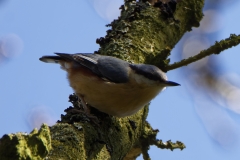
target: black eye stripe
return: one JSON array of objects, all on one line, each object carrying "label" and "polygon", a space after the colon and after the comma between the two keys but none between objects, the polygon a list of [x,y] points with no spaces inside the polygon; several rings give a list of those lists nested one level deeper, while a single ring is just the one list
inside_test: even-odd
[{"label": "black eye stripe", "polygon": [[164,74],[160,69],[155,66],[151,65],[137,64],[130,64],[131,69],[132,69],[138,74],[142,75],[147,78],[151,80],[163,82],[164,81],[166,81]]}]

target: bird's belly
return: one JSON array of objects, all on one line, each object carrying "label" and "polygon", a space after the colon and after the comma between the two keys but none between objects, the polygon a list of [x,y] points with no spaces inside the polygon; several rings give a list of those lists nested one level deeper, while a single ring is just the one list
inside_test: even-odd
[{"label": "bird's belly", "polygon": [[85,101],[93,107],[101,111],[114,116],[121,117],[127,116],[131,115],[135,113],[154,98],[163,88],[157,87],[153,88],[149,87],[142,87],[142,86],[123,83],[115,83],[104,81],[98,77],[89,76],[73,74],[69,74],[69,78],[71,87],[75,90],[76,94],[83,96]]}]

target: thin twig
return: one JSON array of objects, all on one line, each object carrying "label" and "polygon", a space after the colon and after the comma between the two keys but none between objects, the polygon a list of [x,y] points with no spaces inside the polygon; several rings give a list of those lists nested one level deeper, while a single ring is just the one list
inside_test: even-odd
[{"label": "thin twig", "polygon": [[212,54],[218,54],[223,51],[234,46],[238,45],[240,42],[240,35],[231,34],[230,37],[224,40],[219,41],[221,42],[216,42],[214,45],[209,48],[205,50],[203,50],[198,54],[192,57],[190,57],[179,62],[177,62],[166,67],[166,69],[167,71],[182,67],[183,66],[185,66],[191,63],[199,60],[203,58]]},{"label": "thin twig", "polygon": [[158,147],[158,148],[165,149],[170,149],[172,152],[174,149],[178,149],[182,150],[186,148],[186,147],[182,142],[178,141],[176,141],[176,143],[171,142],[171,140],[170,140],[166,142],[162,142],[162,140],[156,140],[155,142],[154,140],[154,145]]}]

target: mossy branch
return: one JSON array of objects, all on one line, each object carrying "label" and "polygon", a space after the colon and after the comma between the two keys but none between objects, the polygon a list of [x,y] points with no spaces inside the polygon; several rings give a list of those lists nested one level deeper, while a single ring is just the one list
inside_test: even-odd
[{"label": "mossy branch", "polygon": [[212,46],[205,50],[203,50],[198,54],[194,56],[190,57],[179,62],[177,62],[166,67],[166,69],[167,71],[182,67],[182,66],[186,66],[191,63],[195,62],[205,57],[209,56],[213,54],[219,54],[221,52],[234,46],[237,46],[240,42],[240,35],[231,34],[230,37],[224,40],[222,40],[219,42],[217,42]]},{"label": "mossy branch", "polygon": [[176,141],[176,143],[171,142],[171,140],[170,140],[166,142],[162,142],[162,140],[156,140],[154,143],[154,145],[158,147],[158,148],[165,149],[170,149],[172,151],[175,149],[179,149],[183,150],[185,148],[187,147],[181,142],[179,141]]},{"label": "mossy branch", "polygon": [[16,159],[20,160],[29,159],[40,160],[47,156],[52,148],[51,143],[51,138],[50,131],[49,127],[45,124],[43,124],[39,130],[35,129],[29,134],[20,132],[15,134],[5,134],[0,140],[0,159],[3,160]]}]

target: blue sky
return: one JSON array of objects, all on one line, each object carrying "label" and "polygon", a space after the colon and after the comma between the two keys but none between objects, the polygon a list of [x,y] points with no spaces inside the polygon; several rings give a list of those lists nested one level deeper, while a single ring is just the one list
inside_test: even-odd
[{"label": "blue sky", "polygon": [[[76,52],[91,53],[97,50],[99,46],[95,43],[96,39],[105,35],[107,28],[105,26],[112,18],[117,17],[119,11],[113,7],[117,8],[123,2],[110,0],[102,0],[102,4],[93,0],[74,0],[68,1],[58,0],[26,1],[28,0],[16,1],[11,0],[7,1],[0,1],[0,33],[1,51],[4,56],[0,56],[0,73],[1,77],[0,84],[0,136],[7,133],[24,132],[29,132],[35,127],[40,125],[40,122],[46,122],[53,125],[59,118],[65,108],[72,104],[68,102],[68,95],[73,92],[69,86],[66,77],[66,73],[57,65],[41,63],[38,58],[45,55],[51,55],[55,52],[78,53]],[[211,131],[211,127],[209,119],[202,117],[207,117],[206,112],[201,112],[197,107],[195,101],[188,92],[187,87],[187,82],[182,75],[181,69],[177,69],[167,73],[169,80],[179,82],[182,87],[173,87],[166,90],[154,99],[151,104],[148,120],[154,128],[158,128],[160,131],[158,138],[164,141],[170,140],[174,141],[178,140],[184,142],[187,147],[184,151],[174,150],[173,152],[168,150],[160,150],[155,147],[151,147],[150,154],[153,160],[158,159],[167,159],[172,160],[176,159],[195,160],[209,159],[228,160],[226,159],[237,160],[240,158],[240,154],[239,150],[240,146],[240,118],[239,113],[233,111],[219,106],[214,106],[221,119],[212,121],[220,127],[226,125],[233,134],[226,135],[226,141],[216,141]],[[218,37],[212,42],[226,38],[232,33],[239,34],[240,23],[238,19],[240,3],[235,3],[235,5],[229,6],[222,10],[219,17],[220,24]],[[236,88],[240,87],[238,79],[240,74],[239,63],[240,56],[239,53],[240,47],[238,46],[215,56],[223,63],[224,69],[224,73],[234,75],[232,79],[236,84]],[[171,62],[180,61],[179,57],[175,55],[177,47],[173,51],[171,57]],[[229,142],[227,145],[218,142]]]}]

